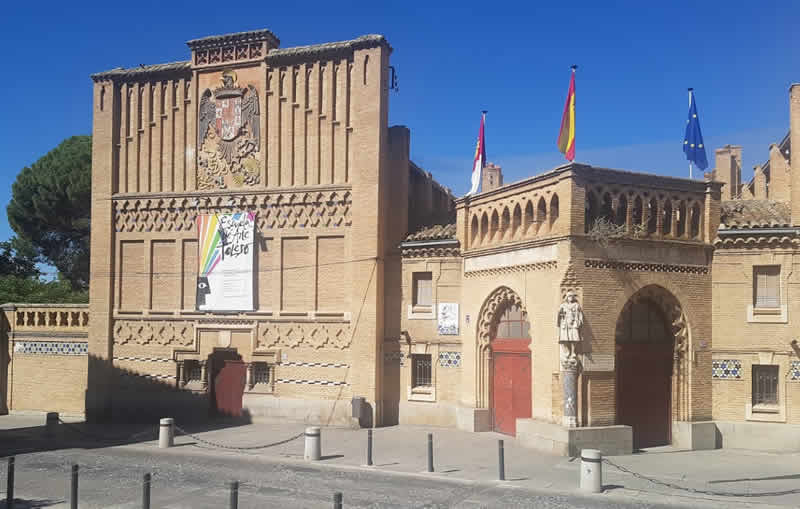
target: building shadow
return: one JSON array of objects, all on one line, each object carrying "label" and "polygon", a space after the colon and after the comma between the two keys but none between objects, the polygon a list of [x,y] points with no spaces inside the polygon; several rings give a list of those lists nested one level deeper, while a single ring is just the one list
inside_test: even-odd
[{"label": "building shadow", "polygon": [[[53,506],[64,503],[64,500],[40,499],[26,499],[14,498],[14,503],[13,505],[14,509],[33,509]],[[0,509],[6,509],[8,506],[4,495],[3,499],[0,503]]]}]

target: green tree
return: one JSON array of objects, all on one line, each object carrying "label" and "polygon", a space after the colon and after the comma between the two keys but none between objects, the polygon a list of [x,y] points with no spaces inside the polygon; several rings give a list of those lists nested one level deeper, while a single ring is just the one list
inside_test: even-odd
[{"label": "green tree", "polygon": [[41,274],[37,266],[37,258],[35,250],[29,243],[14,236],[10,241],[0,241],[0,276],[14,276],[24,278],[38,278]]},{"label": "green tree", "polygon": [[53,265],[74,290],[86,290],[89,283],[89,251],[91,192],[91,136],[73,136],[64,141],[29,167],[23,168],[12,187],[12,198],[7,208],[9,223],[21,240],[29,242],[40,261]]},{"label": "green tree", "polygon": [[88,303],[88,290],[74,291],[70,282],[65,280],[43,281],[37,278],[7,275],[0,277],[0,303]]}]

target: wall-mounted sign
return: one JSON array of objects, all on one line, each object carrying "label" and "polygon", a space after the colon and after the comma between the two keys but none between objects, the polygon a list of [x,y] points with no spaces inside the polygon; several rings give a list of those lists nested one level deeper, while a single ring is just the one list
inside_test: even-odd
[{"label": "wall-mounted sign", "polygon": [[209,311],[252,311],[254,307],[253,300],[253,289],[254,213],[241,213],[198,216],[197,221],[199,236],[199,262],[196,298],[196,306],[198,310]]},{"label": "wall-mounted sign", "polygon": [[458,303],[438,303],[438,333],[441,335],[458,335],[459,331],[459,307]]}]

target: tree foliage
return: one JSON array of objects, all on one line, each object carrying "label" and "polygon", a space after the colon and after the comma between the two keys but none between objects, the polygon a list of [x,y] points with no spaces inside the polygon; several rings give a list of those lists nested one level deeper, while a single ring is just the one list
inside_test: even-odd
[{"label": "tree foliage", "polygon": [[88,290],[74,291],[70,282],[65,280],[43,281],[37,278],[8,275],[0,277],[0,303],[88,303]]},{"label": "tree foliage", "polygon": [[[89,250],[91,191],[91,136],[74,136],[64,141],[29,167],[23,168],[12,187],[12,198],[7,209],[9,223],[21,240],[29,242],[40,261],[53,265],[74,290],[86,290],[89,283]],[[28,296],[27,301],[35,300]]]}]

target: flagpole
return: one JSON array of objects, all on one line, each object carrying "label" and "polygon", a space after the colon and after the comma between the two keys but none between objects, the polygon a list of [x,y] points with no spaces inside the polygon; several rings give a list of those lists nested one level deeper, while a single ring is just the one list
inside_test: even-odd
[{"label": "flagpole", "polygon": [[[693,88],[688,88],[688,93],[689,107],[691,111],[692,99],[692,94]],[[693,178],[692,171],[692,162],[690,159],[689,164],[689,178],[691,179]]]}]

